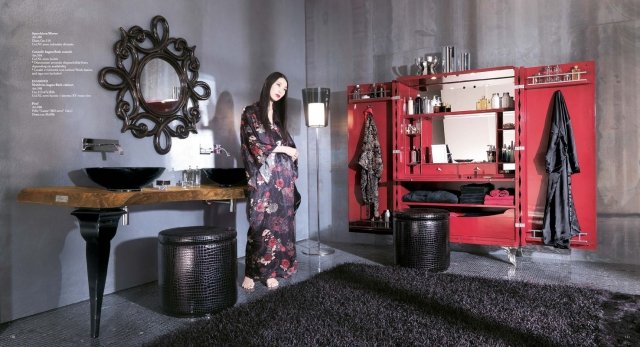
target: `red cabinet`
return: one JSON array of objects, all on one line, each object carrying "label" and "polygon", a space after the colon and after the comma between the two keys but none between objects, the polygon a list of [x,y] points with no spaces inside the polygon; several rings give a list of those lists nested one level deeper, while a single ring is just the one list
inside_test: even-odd
[{"label": "red cabinet", "polygon": [[[372,93],[373,85],[360,85],[360,93],[355,93],[356,86],[347,87],[348,102],[349,212],[350,231],[391,233],[390,224],[377,219],[370,207],[363,204],[360,186],[358,160],[366,108],[372,108],[383,153],[384,173],[379,185],[380,212],[386,209],[393,211],[411,207],[428,206],[451,210],[451,242],[514,247],[542,243],[541,233],[547,187],[544,157],[547,147],[552,106],[552,95],[557,90],[562,91],[568,108],[575,137],[581,172],[572,176],[572,189],[579,221],[584,232],[571,240],[572,247],[596,248],[595,165],[595,62],[577,62],[544,67],[505,67],[464,71],[426,76],[406,76],[384,85],[385,93]],[[509,194],[511,198],[495,201],[452,202],[439,196],[433,199],[405,201],[404,196],[412,192],[446,192],[458,194],[464,187],[488,184]],[[417,96],[422,107],[412,108]]]}]

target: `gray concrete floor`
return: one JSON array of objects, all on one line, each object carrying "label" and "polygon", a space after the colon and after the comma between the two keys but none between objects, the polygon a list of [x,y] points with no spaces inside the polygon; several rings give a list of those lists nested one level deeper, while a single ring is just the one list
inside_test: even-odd
[{"label": "gray concrete floor", "polygon": [[[95,339],[90,338],[89,311],[88,301],[67,306],[0,325],[0,346],[138,346],[157,337],[203,318],[176,318],[163,314],[160,307],[158,287],[156,282],[106,295],[103,302],[100,336]],[[597,288],[626,293],[640,295],[640,266],[594,263],[572,260],[569,251],[541,250],[526,250],[523,255],[517,258],[517,267],[511,264],[505,251],[499,248],[471,247],[454,247],[451,256],[451,263],[447,273],[479,276],[529,282],[571,284],[584,287]],[[393,246],[389,245],[369,245],[335,244],[330,245],[336,250],[334,254],[322,257],[305,255],[302,251],[309,245],[309,241],[301,241],[298,248],[299,272],[291,279],[281,282],[281,287],[302,281],[322,271],[346,262],[353,262],[388,265],[394,264]],[[259,298],[270,291],[260,284],[252,291],[239,290],[237,305]],[[238,285],[241,281],[244,270],[244,259],[238,261]]]}]

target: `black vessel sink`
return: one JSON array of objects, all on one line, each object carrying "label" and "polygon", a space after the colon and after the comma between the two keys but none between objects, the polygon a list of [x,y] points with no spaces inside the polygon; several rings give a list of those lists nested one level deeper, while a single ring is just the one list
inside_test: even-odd
[{"label": "black vessel sink", "polygon": [[132,191],[139,190],[144,186],[152,182],[162,174],[165,168],[161,167],[94,167],[83,169],[91,180],[101,186],[109,190],[120,191]]},{"label": "black vessel sink", "polygon": [[244,168],[203,168],[202,170],[208,179],[220,185],[225,186],[230,186],[247,185],[247,180],[246,174]]}]

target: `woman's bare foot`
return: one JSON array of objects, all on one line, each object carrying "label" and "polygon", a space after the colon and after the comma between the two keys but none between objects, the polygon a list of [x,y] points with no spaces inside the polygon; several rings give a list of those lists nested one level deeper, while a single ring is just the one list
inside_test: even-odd
[{"label": "woman's bare foot", "polygon": [[245,276],[244,280],[243,281],[242,286],[243,288],[248,290],[253,289],[255,285],[254,280],[250,278]]},{"label": "woman's bare foot", "polygon": [[274,278],[269,278],[268,280],[267,278],[266,284],[268,288],[275,288],[279,286],[279,285],[278,281]]}]

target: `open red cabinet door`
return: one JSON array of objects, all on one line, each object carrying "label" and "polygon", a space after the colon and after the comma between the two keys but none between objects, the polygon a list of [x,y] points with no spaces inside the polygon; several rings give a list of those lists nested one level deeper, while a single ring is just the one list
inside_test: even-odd
[{"label": "open red cabinet door", "polygon": [[[565,99],[573,131],[580,171],[571,175],[571,188],[577,216],[582,232],[571,239],[570,248],[578,248],[595,249],[597,244],[596,205],[596,146],[595,123],[595,64],[593,61],[575,62],[557,65],[560,70],[545,74],[546,67],[542,66],[536,67],[520,68],[520,80],[522,84],[520,101],[523,112],[522,133],[524,146],[522,163],[524,172],[522,185],[522,214],[523,234],[521,238],[522,245],[531,244],[542,244],[542,236],[543,220],[547,196],[548,176],[545,170],[545,156],[548,146],[550,125],[552,121],[553,96],[556,91],[560,91]],[[576,66],[579,72],[574,71]]]}]

